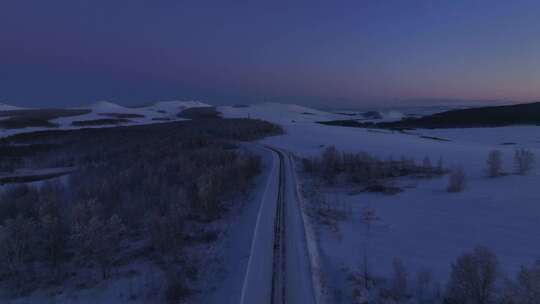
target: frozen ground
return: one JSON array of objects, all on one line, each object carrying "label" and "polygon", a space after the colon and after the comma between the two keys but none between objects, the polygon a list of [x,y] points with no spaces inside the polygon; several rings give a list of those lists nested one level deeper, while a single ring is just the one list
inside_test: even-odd
[{"label": "frozen ground", "polygon": [[[374,226],[369,244],[369,264],[375,273],[385,276],[390,275],[393,257],[401,258],[413,276],[415,272],[426,269],[432,271],[435,278],[441,283],[447,278],[450,264],[459,255],[478,245],[489,246],[498,256],[503,270],[512,276],[521,264],[529,264],[540,257],[540,246],[537,241],[540,228],[540,176],[536,169],[526,176],[509,175],[495,179],[486,178],[485,163],[488,152],[494,148],[503,151],[504,168],[508,173],[513,171],[512,155],[516,146],[532,150],[539,158],[540,126],[520,126],[495,128],[418,130],[412,135],[396,132],[321,125],[312,122],[332,118],[330,114],[312,115],[308,119],[298,111],[283,113],[275,109],[284,107],[265,104],[254,109],[244,108],[234,109],[234,116],[248,115],[283,124],[286,131],[285,135],[268,138],[262,142],[294,152],[298,156],[318,155],[327,145],[334,145],[340,150],[354,152],[365,151],[384,159],[392,157],[396,159],[403,155],[420,161],[428,155],[434,163],[441,156],[447,167],[462,166],[467,174],[467,187],[462,193],[452,194],[446,192],[447,178],[428,180],[405,180],[400,182],[408,188],[402,193],[394,196],[371,194],[347,195],[350,189],[334,190],[328,188],[324,191],[328,198],[351,206],[352,216],[340,224],[338,234],[324,227],[319,227],[321,255],[329,275],[336,282],[344,280],[349,271],[359,267],[366,238],[364,225],[358,215],[365,206],[373,208],[380,219]],[[441,137],[451,141],[442,141],[420,137],[419,135]],[[222,111],[228,116],[232,112]]]},{"label": "frozen ground", "polygon": [[[350,295],[350,286],[346,279],[350,271],[358,269],[366,243],[365,226],[358,216],[365,206],[373,207],[378,217],[368,241],[369,265],[374,273],[389,277],[393,258],[397,257],[403,260],[413,279],[418,271],[426,269],[432,272],[436,280],[443,284],[448,275],[450,264],[459,255],[478,245],[489,246],[498,256],[503,270],[511,275],[523,264],[527,264],[540,257],[540,246],[537,241],[540,228],[540,175],[536,169],[526,176],[509,175],[495,179],[486,178],[485,163],[488,152],[493,149],[502,150],[504,157],[504,170],[512,172],[512,154],[516,147],[528,148],[540,158],[540,127],[532,126],[462,129],[417,130],[407,133],[321,125],[317,121],[350,118],[345,116],[294,105],[267,103],[253,106],[241,107],[222,106],[218,108],[225,117],[259,118],[281,124],[287,134],[266,138],[262,142],[291,152],[298,156],[317,155],[330,144],[343,151],[371,153],[383,159],[398,158],[402,155],[421,161],[427,155],[435,162],[441,156],[446,167],[462,166],[467,174],[467,188],[461,193],[451,194],[446,192],[447,178],[415,180],[405,179],[399,181],[406,191],[394,196],[371,194],[348,195],[351,189],[321,189],[328,199],[349,206],[351,211],[350,217],[340,223],[337,232],[325,226],[312,227],[317,230],[322,269],[331,285],[342,292],[345,303]],[[207,303],[225,301],[236,302],[241,293],[240,287],[248,262],[249,240],[254,230],[254,217],[258,210],[257,205],[251,205],[235,219],[239,224],[227,227],[227,237],[222,244],[212,250],[223,249],[221,259],[224,266],[207,283],[209,287],[201,297],[201,301]],[[139,123],[151,123],[153,115],[174,115],[180,105],[174,102],[138,108],[126,108],[106,103],[95,104],[93,114],[86,114],[85,119],[104,118],[98,113],[149,113]],[[75,117],[59,122],[67,127],[69,120],[82,120]],[[446,142],[422,136],[444,138]],[[188,103],[185,107],[201,105]]]}]

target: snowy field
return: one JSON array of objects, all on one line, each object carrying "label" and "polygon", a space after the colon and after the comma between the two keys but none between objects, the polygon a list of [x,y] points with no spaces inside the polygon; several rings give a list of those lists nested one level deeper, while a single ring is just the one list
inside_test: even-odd
[{"label": "snowy field", "polygon": [[[486,157],[491,150],[498,149],[503,153],[503,170],[513,174],[513,153],[516,148],[527,148],[540,158],[540,126],[520,126],[489,128],[418,130],[403,132],[322,125],[315,122],[350,118],[350,116],[327,112],[294,105],[268,103],[240,107],[222,106],[217,108],[225,118],[259,118],[282,125],[286,134],[263,139],[261,143],[283,149],[301,157],[319,155],[327,146],[334,145],[341,151],[370,153],[381,159],[398,159],[402,156],[421,162],[424,157],[430,157],[434,164],[441,157],[446,168],[462,167],[465,171],[467,186],[461,193],[448,193],[446,189],[448,182],[447,176],[431,179],[401,178],[396,183],[405,191],[392,196],[373,193],[351,193],[352,187],[326,187],[319,189],[329,202],[337,202],[351,212],[347,218],[339,222],[336,229],[321,225],[313,227],[317,234],[322,270],[335,299],[350,302],[351,284],[347,279],[350,273],[358,270],[362,263],[364,248],[368,248],[368,262],[371,273],[385,278],[391,275],[393,258],[402,259],[413,281],[417,273],[428,270],[443,289],[452,263],[460,255],[479,245],[490,247],[498,257],[503,271],[512,277],[522,264],[530,264],[540,257],[540,245],[536,245],[540,228],[540,171],[536,169],[524,176],[511,174],[494,179],[486,177]],[[235,224],[224,229],[225,238],[207,253],[215,254],[217,261],[201,289],[208,287],[208,292],[197,297],[202,302],[215,303],[225,300],[237,303],[249,255],[249,240],[253,231],[258,206],[255,202],[233,216]],[[106,113],[135,114],[145,116],[132,118],[130,124],[142,124],[162,122],[153,118],[183,119],[176,116],[182,109],[208,105],[197,102],[162,102],[139,108],[128,108],[105,102],[90,105],[91,113],[54,120],[62,129],[70,129],[73,121],[102,119]],[[106,296],[109,290],[130,290],[145,283],[142,277],[119,283],[123,288],[110,287],[82,297]],[[365,207],[373,209],[377,216],[368,238],[361,214]],[[34,128],[0,131],[0,136],[35,130]],[[65,294],[55,298],[70,303],[75,295]],[[259,202],[261,189],[255,189],[250,201]],[[259,176],[258,185],[262,185],[267,175]],[[0,110],[14,110],[9,106],[0,104]],[[128,293],[116,296],[119,301]],[[300,181],[306,175],[299,174]],[[269,157],[264,157],[267,166]]]},{"label": "snowy field", "polygon": [[[89,110],[89,113],[80,115],[56,118],[48,121],[58,126],[53,128],[43,127],[32,127],[9,129],[0,129],[0,137],[5,137],[16,134],[48,130],[64,130],[86,128],[92,128],[111,127],[117,125],[126,126],[185,120],[184,118],[178,117],[178,114],[184,110],[195,107],[208,107],[210,105],[197,101],[163,101],[140,107],[125,107],[111,102],[101,101],[84,106],[73,108],[66,108],[69,110]],[[114,119],[122,117],[125,121],[117,123],[100,124],[80,126],[72,125],[72,123],[94,121],[106,119]],[[33,108],[24,108],[0,103],[0,111],[37,110]],[[10,117],[0,117],[0,119],[7,119]]]},{"label": "snowy field", "polygon": [[[338,233],[326,227],[319,227],[320,248],[325,268],[334,284],[344,281],[350,271],[357,270],[361,263],[366,240],[365,225],[359,216],[366,205],[375,210],[378,219],[373,226],[368,245],[370,267],[375,274],[388,277],[392,270],[392,259],[400,258],[412,276],[422,270],[431,271],[435,279],[442,285],[448,276],[451,263],[460,255],[479,245],[487,246],[497,254],[503,271],[512,277],[522,264],[530,264],[540,257],[540,246],[537,241],[540,228],[540,176],[535,168],[527,176],[509,175],[493,179],[486,177],[486,159],[490,150],[497,149],[502,150],[504,171],[510,173],[514,172],[512,159],[515,148],[527,148],[538,156],[540,147],[540,126],[519,126],[492,128],[416,130],[407,134],[397,132],[322,125],[313,122],[319,120],[335,119],[333,114],[311,115],[306,119],[305,109],[282,113],[282,107],[266,104],[223,113],[233,116],[248,115],[282,124],[286,131],[285,135],[263,139],[264,143],[288,150],[299,156],[317,156],[326,146],[335,145],[340,151],[357,152],[364,151],[383,159],[398,159],[401,155],[415,158],[419,163],[426,155],[434,162],[442,157],[446,168],[463,167],[466,173],[467,188],[461,193],[447,193],[446,189],[448,182],[447,177],[432,179],[406,179],[399,181],[406,191],[393,196],[378,194],[361,194],[349,195],[350,189],[325,189],[324,193],[329,201],[338,201],[349,206],[352,213],[348,219],[340,223]],[[424,135],[443,138],[450,141],[443,141],[420,137]]]}]

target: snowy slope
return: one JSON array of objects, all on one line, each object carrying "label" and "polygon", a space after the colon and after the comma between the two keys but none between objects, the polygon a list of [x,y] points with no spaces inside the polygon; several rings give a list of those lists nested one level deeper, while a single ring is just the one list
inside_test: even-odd
[{"label": "snowy slope", "polygon": [[10,105],[5,103],[1,103],[0,101],[0,111],[8,111],[17,110],[21,110],[30,109],[28,108],[21,107]]},{"label": "snowy slope", "polygon": [[80,121],[110,118],[110,114],[117,114],[136,115],[141,117],[130,117],[126,118],[131,121],[122,125],[155,123],[160,121],[171,120],[185,120],[182,118],[178,118],[177,115],[184,110],[193,107],[205,107],[210,105],[196,101],[171,101],[159,102],[143,107],[126,107],[106,101],[101,101],[87,106],[79,107],[81,109],[90,109],[92,112],[88,114],[58,119],[58,120],[53,121],[65,127],[69,127],[73,121]]},{"label": "snowy slope", "polygon": [[149,113],[156,113],[164,115],[168,117],[173,117],[182,111],[189,108],[200,107],[207,107],[211,105],[197,101],[161,101],[163,102],[158,102],[152,105],[141,108],[146,111],[149,116]]},{"label": "snowy slope", "polygon": [[100,102],[93,103],[87,106],[80,107],[80,108],[85,109],[90,109],[95,113],[125,113],[130,112],[128,108],[119,105],[111,102],[105,101],[98,101]]},{"label": "snowy slope", "polygon": [[[109,124],[85,126],[85,128],[91,128],[108,127],[116,125],[134,125],[156,123],[167,121],[176,121],[185,120],[185,118],[179,118],[177,115],[184,110],[193,107],[205,107],[210,105],[197,101],[173,101],[157,102],[147,106],[134,108],[132,107],[126,107],[107,101],[101,101],[87,105],[68,109],[72,109],[89,110],[90,112],[86,114],[66,117],[60,117],[49,121],[59,126],[54,129],[76,129],[82,127],[72,125],[74,122],[121,118],[128,120],[115,124]],[[29,127],[31,128],[9,129],[0,129],[0,137],[3,137],[15,134],[47,130],[51,128],[37,127]],[[5,104],[0,104],[0,111],[17,110],[30,109],[12,106]],[[9,117],[3,117],[0,119],[6,119]]]}]

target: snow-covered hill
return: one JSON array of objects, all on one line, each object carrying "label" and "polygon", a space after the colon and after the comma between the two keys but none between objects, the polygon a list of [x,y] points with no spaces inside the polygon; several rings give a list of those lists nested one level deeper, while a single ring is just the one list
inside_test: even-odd
[{"label": "snow-covered hill", "polygon": [[293,104],[269,103],[263,103],[259,104],[242,106],[224,106],[218,107],[218,111],[221,112],[223,117],[228,118],[257,118],[284,125],[300,123],[311,123],[319,121],[324,121],[342,119],[351,119],[348,116],[327,112],[306,107]]},{"label": "snow-covered hill", "polygon": [[[0,103],[0,114],[2,111],[23,110],[31,110],[31,111],[15,114],[30,118],[35,118],[52,124],[57,126],[53,129],[74,129],[84,127],[108,127],[118,125],[134,125],[156,123],[167,121],[177,121],[186,119],[178,116],[183,110],[195,107],[206,107],[211,105],[197,101],[163,101],[140,107],[128,107],[106,101],[101,101],[90,104],[76,107],[62,109],[54,109],[24,108]],[[50,129],[53,127],[25,127],[23,121],[20,128],[15,128],[3,129],[0,125],[0,137],[8,136],[19,133],[31,132]],[[10,112],[9,116],[4,116],[0,118],[3,120],[16,119]]]},{"label": "snow-covered hill", "polygon": [[0,111],[6,111],[21,110],[30,109],[28,108],[21,107],[10,105],[5,103],[1,103],[0,101]]}]

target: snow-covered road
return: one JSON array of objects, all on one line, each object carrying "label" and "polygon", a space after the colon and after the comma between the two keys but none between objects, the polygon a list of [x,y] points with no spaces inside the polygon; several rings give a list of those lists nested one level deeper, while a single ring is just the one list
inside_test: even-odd
[{"label": "snow-covered road", "polygon": [[304,224],[298,198],[296,179],[290,156],[286,152],[269,147],[275,154],[271,178],[270,176],[260,209],[253,239],[250,258],[242,292],[241,303],[269,303],[273,304],[292,303],[316,303]]}]

